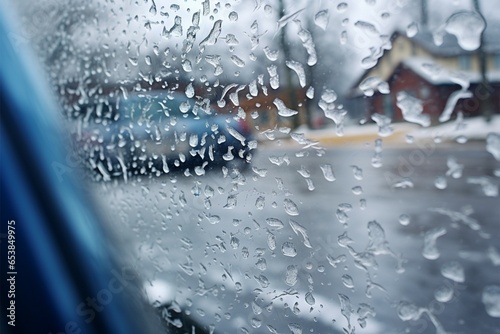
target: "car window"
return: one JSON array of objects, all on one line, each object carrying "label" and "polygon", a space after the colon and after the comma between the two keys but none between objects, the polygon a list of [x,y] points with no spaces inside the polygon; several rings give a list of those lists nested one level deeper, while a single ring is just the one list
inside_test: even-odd
[{"label": "car window", "polygon": [[32,4],[28,1],[15,2],[21,27],[11,35],[21,43],[30,44],[46,71],[47,81],[58,100],[69,138],[67,148],[74,158],[64,172],[81,177],[126,251],[122,256],[140,275],[141,291],[171,333],[498,333],[500,312],[500,211],[498,204],[500,177],[500,74],[498,70],[500,22],[495,0],[402,1],[398,0],[322,1],[257,0],[253,1],[73,1],[45,0]]}]

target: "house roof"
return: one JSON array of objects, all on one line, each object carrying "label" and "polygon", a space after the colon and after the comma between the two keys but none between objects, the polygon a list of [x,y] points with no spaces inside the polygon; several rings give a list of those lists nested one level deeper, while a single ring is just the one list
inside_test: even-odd
[{"label": "house roof", "polygon": [[[419,31],[414,37],[410,38],[413,42],[425,49],[430,53],[437,56],[450,57],[473,53],[477,51],[465,51],[458,43],[456,37],[443,31],[441,35],[442,37],[442,44],[438,45],[436,43],[434,37],[438,33],[430,31],[427,27]],[[488,25],[483,33],[482,49],[487,53],[500,54],[500,26]],[[398,31],[396,34],[401,36],[406,37],[406,33]]]},{"label": "house roof", "polygon": [[[462,81],[465,81],[471,83],[479,83],[481,80],[481,75],[478,71],[451,70],[437,64],[431,59],[423,57],[410,57],[401,62],[403,65],[408,68],[428,82],[435,85],[458,84]],[[500,82],[500,70],[493,70],[487,72],[487,77],[490,82]]]},{"label": "house roof", "polygon": [[[398,64],[388,77],[378,78],[381,80],[371,80],[376,85],[371,88],[375,91],[377,90],[381,82],[385,82],[389,81],[396,71],[400,68],[406,68],[410,70],[432,85],[462,85],[475,84],[481,82],[481,76],[479,72],[475,71],[453,70],[442,66],[434,62],[431,58],[423,57],[409,57]],[[488,71],[487,78],[490,83],[500,83],[500,70],[494,70]],[[351,91],[349,95],[352,97],[364,95],[359,86],[364,80],[357,83],[357,84]]]},{"label": "house roof", "polygon": [[[420,46],[432,55],[439,57],[455,57],[461,55],[472,54],[478,51],[465,51],[458,43],[456,37],[443,31],[442,38],[442,44],[436,45],[432,32],[427,28],[418,30],[420,31],[413,37],[407,37],[406,33],[399,30],[395,31],[389,40],[394,41],[397,37],[409,39],[413,43]],[[483,34],[483,40],[482,47],[485,52],[489,54],[496,54],[500,55],[500,25],[488,25]],[[415,72],[430,82],[436,84],[450,84],[455,83],[449,80],[450,75],[449,70],[446,75],[448,79],[441,75],[436,78],[435,73],[431,76],[424,76],[427,71],[422,69],[422,63],[417,66],[418,60],[417,56],[402,61]],[[359,84],[363,81],[373,68],[365,70],[360,77],[355,82],[348,95],[353,97],[362,94],[362,91],[358,88]],[[471,72],[467,74],[471,83],[478,82],[480,77],[478,73]],[[499,82],[498,72],[487,74],[491,81]],[[381,58],[384,57],[393,50],[384,50]],[[395,64],[394,69],[398,68],[401,64]],[[433,62],[427,58],[427,62]],[[386,80],[389,78],[380,78]],[[429,68],[426,64],[424,67]]]}]

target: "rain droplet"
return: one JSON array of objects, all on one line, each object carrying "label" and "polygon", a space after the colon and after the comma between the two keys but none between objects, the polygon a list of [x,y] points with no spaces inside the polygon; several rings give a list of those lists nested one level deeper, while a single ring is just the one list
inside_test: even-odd
[{"label": "rain droplet", "polygon": [[234,22],[238,20],[238,13],[234,11],[230,12],[228,17],[231,22]]},{"label": "rain droplet", "polygon": [[343,30],[340,35],[340,43],[343,45],[347,44],[348,40],[348,36],[347,31]]},{"label": "rain droplet", "polygon": [[363,170],[357,166],[353,165],[351,166],[353,173],[353,175],[356,180],[362,180],[363,178]]},{"label": "rain droplet", "polygon": [[352,191],[354,195],[361,195],[363,192],[363,190],[361,186],[356,186],[352,188]]},{"label": "rain droplet", "polygon": [[297,282],[298,273],[298,269],[297,266],[293,265],[289,265],[287,268],[285,276],[285,283],[289,286],[294,286]]},{"label": "rain droplet", "polygon": [[441,190],[446,188],[447,186],[447,181],[445,177],[443,176],[439,176],[434,180],[434,184],[437,189],[441,189]]},{"label": "rain droplet", "polygon": [[276,61],[279,57],[279,50],[271,50],[267,45],[263,50],[266,57],[271,61]]},{"label": "rain droplet", "polygon": [[426,259],[433,260],[439,258],[440,254],[436,246],[436,242],[439,237],[446,234],[446,229],[442,227],[436,227],[426,232],[424,238],[424,246],[422,254]]},{"label": "rain droplet", "polygon": [[411,38],[417,35],[418,31],[418,24],[414,22],[413,22],[409,24],[406,29],[406,33],[407,37]]},{"label": "rain droplet", "polygon": [[245,66],[245,62],[240,58],[235,55],[233,55],[229,58],[233,61],[233,63],[239,67],[243,67]]},{"label": "rain droplet", "polygon": [[410,216],[406,214],[401,214],[399,217],[399,223],[404,226],[405,226],[409,225],[410,221]]},{"label": "rain droplet", "polygon": [[195,93],[192,83],[191,84],[190,82],[186,88],[185,93],[188,98],[193,98],[195,94]]},{"label": "rain droplet", "polygon": [[347,234],[347,232],[344,232],[342,235],[338,236],[338,244],[342,247],[346,247],[350,244],[354,242],[353,241]]},{"label": "rain droplet", "polygon": [[259,196],[256,200],[256,201],[255,205],[258,210],[260,210],[264,209],[265,205],[265,197],[261,196]]},{"label": "rain droplet", "polygon": [[234,236],[232,236],[230,240],[230,244],[233,249],[237,249],[238,248],[240,243],[239,239]]},{"label": "rain droplet", "polygon": [[482,294],[482,301],[485,306],[487,312],[489,316],[499,318],[500,316],[500,286],[495,285],[491,285],[485,287]]},{"label": "rain droplet", "polygon": [[307,303],[308,304],[312,306],[315,304],[315,299],[312,293],[313,292],[307,292],[305,296],[305,300]]},{"label": "rain droplet", "polygon": [[295,323],[291,323],[287,325],[289,326],[288,327],[292,333],[293,334],[302,334],[302,328],[299,324]]},{"label": "rain droplet", "polygon": [[335,258],[333,256],[329,255],[327,255],[327,259],[329,263],[332,267],[336,268],[338,264],[346,261],[347,259],[346,255],[341,255]]},{"label": "rain droplet", "polygon": [[257,281],[260,284],[261,288],[266,288],[268,287],[270,283],[267,277],[263,275],[259,275],[261,276],[254,276],[254,277]]},{"label": "rain droplet", "polygon": [[486,138],[486,150],[493,155],[494,158],[498,161],[500,161],[500,133],[495,133],[491,132],[490,134],[489,132]]},{"label": "rain droplet", "polygon": [[443,264],[441,268],[441,272],[444,277],[454,281],[458,283],[462,283],[465,281],[465,277],[464,270],[461,264],[455,261],[454,261]]},{"label": "rain droplet", "polygon": [[314,91],[315,93],[314,87],[310,86],[307,91],[306,94],[306,95],[309,99],[313,99],[314,97]]},{"label": "rain droplet", "polygon": [[350,275],[344,274],[342,277],[342,283],[348,288],[354,288],[354,283],[352,277]]},{"label": "rain droplet", "polygon": [[224,205],[223,209],[232,209],[236,206],[237,202],[237,199],[235,195],[232,195],[228,196],[226,205]]},{"label": "rain droplet", "polygon": [[297,235],[299,234],[303,237],[304,241],[303,242],[306,247],[311,248],[312,248],[308,235],[308,233],[305,227],[294,221],[290,219],[289,222],[290,225],[292,229]]},{"label": "rain droplet", "polygon": [[298,112],[287,107],[286,106],[283,101],[277,98],[273,101],[273,102],[276,107],[278,110],[278,114],[283,117],[289,117],[298,114]]},{"label": "rain droplet", "polygon": [[315,18],[315,24],[319,27],[324,30],[326,30],[327,27],[329,22],[329,13],[327,9],[323,10],[322,10],[316,13]]},{"label": "rain droplet", "polygon": [[443,285],[436,290],[434,294],[436,300],[443,303],[446,302],[450,301],[452,299],[454,291],[453,290],[450,286],[446,285]]},{"label": "rain droplet", "polygon": [[404,119],[408,122],[415,123],[420,125],[424,127],[428,127],[431,123],[430,116],[426,114],[423,114],[423,106],[422,101],[414,97],[407,93],[402,91],[397,93],[397,100],[396,104],[401,110]]},{"label": "rain droplet", "polygon": [[259,258],[255,265],[257,269],[262,270],[260,271],[265,271],[267,268],[267,263],[265,259],[263,258]]},{"label": "rain droplet", "polygon": [[297,206],[292,200],[288,199],[284,199],[284,208],[286,213],[291,216],[295,216],[299,215],[298,208]]},{"label": "rain droplet", "polygon": [[348,8],[348,4],[346,2],[342,2],[337,5],[337,10],[340,14],[341,13],[345,12]]},{"label": "rain droplet", "polygon": [[333,172],[332,166],[329,164],[322,164],[324,165],[320,165],[320,167],[326,180],[332,182],[336,180],[336,179]]},{"label": "rain droplet", "polygon": [[276,218],[268,218],[267,217],[266,222],[269,226],[274,228],[277,229],[281,229],[285,226],[284,225],[281,220],[280,220]]},{"label": "rain droplet", "polygon": [[200,42],[200,48],[204,48],[204,46],[209,45],[215,45],[219,36],[220,36],[221,31],[222,27],[222,20],[217,20],[214,24],[209,34],[204,40]]},{"label": "rain droplet", "polygon": [[399,318],[404,321],[415,320],[419,319],[421,312],[418,307],[414,304],[404,301],[403,301],[398,304],[397,310]]},{"label": "rain droplet", "polygon": [[468,11],[460,11],[450,16],[446,22],[445,31],[453,35],[457,38],[458,43],[464,50],[471,51],[478,49],[481,43],[481,35],[485,28],[486,24],[482,16],[476,12]]},{"label": "rain droplet", "polygon": [[376,114],[372,114],[371,119],[377,123],[378,127],[378,135],[381,137],[386,137],[391,135],[394,131],[393,127],[391,125],[392,119],[389,117],[381,114],[375,113]]},{"label": "rain droplet", "polygon": [[285,63],[287,67],[291,69],[295,72],[299,79],[299,83],[302,88],[306,86],[306,78],[305,71],[301,63],[300,63],[296,61],[286,61]]},{"label": "rain droplet", "polygon": [[460,178],[462,176],[462,172],[464,167],[464,165],[460,164],[458,164],[456,160],[452,157],[449,157],[447,161],[448,172],[447,170],[446,175],[447,176],[451,176],[456,179]]},{"label": "rain droplet", "polygon": [[284,256],[291,257],[295,257],[297,254],[297,252],[293,243],[291,242],[284,242],[282,246],[282,253]]}]

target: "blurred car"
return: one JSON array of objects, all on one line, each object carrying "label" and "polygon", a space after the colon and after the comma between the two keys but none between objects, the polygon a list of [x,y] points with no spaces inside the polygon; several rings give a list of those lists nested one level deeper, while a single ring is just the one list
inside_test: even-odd
[{"label": "blurred car", "polygon": [[217,166],[223,166],[245,170],[250,166],[252,151],[258,146],[245,120],[237,116],[225,114],[218,115],[210,107],[210,101],[191,99],[180,93],[159,91],[129,93],[126,97],[103,98],[97,102],[78,107],[72,116],[73,122],[72,131],[76,149],[87,167],[94,171],[99,179],[108,180],[114,177],[126,178],[133,175],[149,173],[160,175],[174,169],[182,170],[187,174],[203,175],[205,171]]}]

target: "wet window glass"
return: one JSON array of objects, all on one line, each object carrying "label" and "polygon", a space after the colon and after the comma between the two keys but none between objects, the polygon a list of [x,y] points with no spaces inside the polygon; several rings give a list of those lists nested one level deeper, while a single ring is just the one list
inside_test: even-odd
[{"label": "wet window glass", "polygon": [[125,260],[140,274],[143,297],[151,304],[169,333],[499,333],[500,309],[500,71],[500,17],[495,0],[406,1],[402,0],[329,1],[254,0],[127,1],[10,1],[19,14],[20,28],[10,37],[33,48],[59,103],[68,138],[66,145],[74,160],[64,171],[81,178],[115,232]]}]

